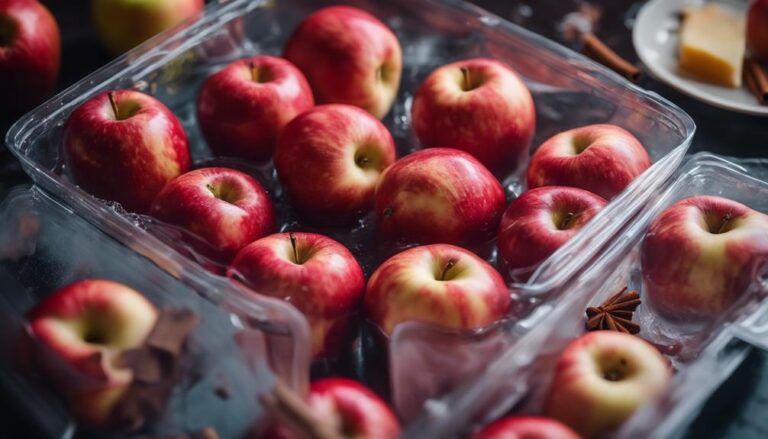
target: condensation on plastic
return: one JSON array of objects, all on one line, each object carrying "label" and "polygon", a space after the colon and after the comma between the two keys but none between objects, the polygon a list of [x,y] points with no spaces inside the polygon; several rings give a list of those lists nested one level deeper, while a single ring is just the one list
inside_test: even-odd
[{"label": "condensation on plastic", "polygon": [[[152,420],[140,433],[160,438],[212,426],[224,437],[239,437],[259,426],[265,414],[258,397],[272,388],[276,369],[284,381],[299,391],[306,388],[308,359],[303,349],[294,351],[308,335],[306,324],[297,311],[278,300],[264,299],[242,303],[237,297],[246,293],[234,291],[228,283],[212,279],[180,280],[167,271],[118,242],[38,189],[19,188],[12,192],[0,207],[0,348],[5,354],[0,357],[0,384],[49,437],[69,437],[77,431],[76,421],[69,416],[67,406],[55,393],[44,376],[22,369],[14,353],[25,332],[25,315],[41,299],[64,285],[87,278],[103,278],[123,283],[139,291],[159,308],[190,309],[200,317],[200,322],[188,340],[187,351],[182,361],[184,372],[160,418]],[[226,399],[216,395],[219,388],[228,390]],[[227,294],[221,301],[215,303],[208,298]]]},{"label": "condensation on plastic", "polygon": [[[174,231],[141,216],[123,214],[118,206],[96,200],[75,186],[68,178],[60,146],[62,128],[68,114],[81,103],[106,89],[133,88],[155,95],[178,115],[190,138],[195,163],[211,163],[211,154],[195,124],[194,97],[206,76],[234,59],[255,54],[280,54],[285,40],[302,18],[323,5],[342,3],[366,9],[389,25],[397,35],[403,47],[404,62],[403,79],[396,103],[384,121],[394,136],[400,157],[419,146],[410,129],[410,106],[415,88],[433,69],[447,62],[470,57],[487,56],[502,60],[520,73],[533,93],[537,110],[537,127],[533,147],[560,131],[592,123],[612,123],[630,130],[646,147],[655,165],[638,178],[575,237],[534,271],[527,281],[510,284],[518,305],[514,318],[474,333],[456,332],[412,322],[399,326],[390,341],[389,356],[393,401],[398,411],[407,421],[420,411],[424,401],[447,391],[481,370],[509,343],[510,336],[525,334],[552,306],[567,281],[591,264],[596,254],[680,165],[696,128],[685,112],[657,95],[639,89],[612,72],[567,49],[460,0],[321,1],[301,0],[223,0],[209,6],[202,18],[156,38],[92,74],[16,123],[5,141],[35,182],[138,252],[158,262],[180,277],[199,276],[206,259],[196,251],[174,245]],[[370,216],[350,233],[330,233],[353,250],[368,275],[386,252],[374,256],[363,243],[374,238]],[[272,167],[238,163],[238,167],[248,170],[264,183],[273,197],[281,197]],[[511,199],[525,189],[522,167],[503,181]],[[481,253],[493,262],[496,253],[486,246]],[[467,360],[455,368],[457,358]],[[289,220],[282,227],[297,226]]]},{"label": "condensation on plastic", "polygon": [[[427,412],[408,429],[405,437],[452,437],[459,432],[467,432],[505,414],[540,414],[557,359],[567,345],[584,332],[584,310],[589,306],[596,306],[625,286],[640,291],[642,297],[643,283],[640,265],[640,250],[647,228],[657,215],[676,201],[697,195],[716,195],[737,201],[768,214],[768,184],[745,173],[746,169],[757,170],[753,163],[742,166],[710,154],[697,154],[690,159],[674,178],[669,180],[638,214],[614,239],[590,268],[569,282],[565,288],[567,292],[546,317],[531,331],[516,340],[479,376],[441,400],[430,401]],[[670,360],[677,371],[667,392],[635,413],[612,437],[629,438],[645,437],[666,438],[682,433],[709,395],[724,381],[746,356],[751,343],[760,348],[767,348],[766,324],[768,314],[768,267],[765,261],[754,261],[756,266],[753,281],[736,304],[713,319],[698,323],[670,321],[658,316],[644,303],[638,309],[634,317],[643,329],[639,335],[658,347]]]}]

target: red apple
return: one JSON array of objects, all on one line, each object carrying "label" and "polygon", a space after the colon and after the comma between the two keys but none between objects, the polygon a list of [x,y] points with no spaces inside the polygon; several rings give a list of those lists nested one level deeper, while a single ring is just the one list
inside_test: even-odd
[{"label": "red apple", "polygon": [[452,63],[439,68],[430,74],[415,94],[412,109],[413,128],[423,148],[452,146],[470,153],[497,175],[503,175],[517,168],[526,159],[535,128],[536,113],[533,100],[530,92],[518,75],[503,63],[491,59],[477,58]]},{"label": "red apple", "polygon": [[67,396],[74,414],[83,422],[94,425],[104,425],[110,422],[112,410],[133,379],[132,370],[120,366],[119,358],[124,352],[139,347],[144,341],[154,326],[158,315],[157,309],[138,292],[122,284],[105,280],[84,280],[63,287],[44,299],[28,315],[29,330],[44,352],[40,362],[56,385]]},{"label": "red apple", "polygon": [[715,317],[720,315],[735,303],[743,294],[756,275],[755,271],[768,255],[768,216],[734,201],[714,196],[698,196],[679,201],[662,212],[649,227],[642,248],[642,269],[644,280],[644,294],[653,308],[669,317],[678,319]]},{"label": "red apple", "polygon": [[184,174],[168,183],[155,199],[151,209],[151,214],[162,221],[182,227],[198,235],[218,250],[226,257],[230,258],[247,245],[271,232],[275,224],[275,215],[269,196],[260,184],[246,173],[226,168],[202,168]]},{"label": "red apple", "polygon": [[76,183],[86,191],[97,197],[118,202],[128,211],[143,213],[148,210],[153,200],[167,182],[187,171],[191,164],[187,136],[180,122],[168,108],[155,98],[139,92],[127,90],[102,93],[86,102],[72,112],[65,125],[63,134],[64,150],[69,168]]},{"label": "red apple", "polygon": [[632,134],[617,126],[604,124],[585,126],[557,134],[542,144],[534,154],[529,165],[527,176],[528,188],[553,185],[576,187],[590,191],[606,199],[612,198],[624,190],[632,180],[652,165],[648,154],[643,146]]},{"label": "red apple", "polygon": [[595,331],[582,336],[571,343],[560,356],[555,367],[554,377],[545,406],[545,414],[562,422],[584,437],[592,437],[618,427],[638,409],[658,396],[667,389],[671,378],[671,372],[668,361],[651,345],[639,337],[614,331]]},{"label": "red apple", "polygon": [[2,102],[0,106],[0,115],[7,112],[11,114],[21,110],[25,110],[39,103],[53,90],[58,74],[60,62],[60,33],[55,19],[48,10],[36,0],[0,0],[0,95]]},{"label": "red apple", "polygon": [[747,14],[747,36],[748,44],[751,50],[752,54],[760,58],[765,62],[768,62],[768,0],[755,0],[751,5]]},{"label": "red apple", "polygon": [[172,27],[189,18],[200,14],[204,7],[204,0],[140,0],[91,0],[92,11],[95,27],[105,46],[112,54],[117,55],[130,49],[157,34]]},{"label": "red apple", "polygon": [[208,78],[201,89],[197,102],[197,117],[200,128],[208,144],[216,155],[231,156],[262,161],[270,159],[277,145],[278,137],[283,127],[297,115],[315,105],[311,90],[304,76],[294,65],[284,59],[268,56],[258,56],[236,61]]},{"label": "red apple", "polygon": [[257,293],[282,299],[292,304],[307,317],[312,333],[312,352],[316,358],[334,356],[341,352],[355,335],[358,308],[362,298],[364,287],[364,278],[362,270],[352,254],[341,244],[323,235],[296,232],[274,234],[251,243],[238,253],[227,272],[228,276],[242,281]]},{"label": "red apple", "polygon": [[401,159],[385,170],[378,183],[375,195],[375,208],[378,232],[381,237],[407,243],[436,243],[465,244],[487,239],[496,232],[505,204],[505,194],[500,184],[492,174],[472,156],[459,150],[443,148],[434,148],[413,153]]},{"label": "red apple", "polygon": [[391,135],[384,125],[365,111],[353,106],[335,104],[315,107],[299,116],[286,126],[280,138],[274,161],[281,183],[293,203],[303,216],[322,223],[348,223],[372,209],[375,187],[383,170],[395,161],[395,146]]},{"label": "red apple", "polygon": [[[379,439],[395,439],[399,437],[400,427],[397,419],[390,409],[380,398],[367,388],[355,381],[341,378],[327,378],[313,382],[310,386],[309,392],[306,398],[307,406],[311,413],[319,421],[332,431],[338,432],[338,437],[350,438]],[[304,437],[285,425],[275,425],[261,438],[278,439],[299,439]]]},{"label": "red apple", "polygon": [[549,186],[530,190],[524,193],[509,205],[502,218],[497,242],[499,255],[505,267],[512,270],[533,267],[547,258],[571,238],[605,206],[606,202],[603,198],[585,190],[569,187]]},{"label": "red apple", "polygon": [[491,324],[505,316],[510,309],[511,297],[502,277],[491,265],[467,250],[447,244],[437,244],[411,248],[395,255],[378,267],[368,282],[364,302],[366,316],[389,336],[400,322],[413,320],[431,323],[454,329],[477,329]]},{"label": "red apple", "polygon": [[557,421],[546,417],[526,416],[509,416],[501,419],[485,427],[474,435],[473,434],[472,439],[580,439],[580,436],[568,427]]},{"label": "red apple", "polygon": [[284,55],[306,75],[318,103],[337,103],[353,105],[364,109],[380,119],[390,110],[398,91],[402,68],[402,57],[400,45],[396,37],[388,27],[367,12],[349,6],[331,6],[319,10],[305,19],[291,37],[285,48]]}]

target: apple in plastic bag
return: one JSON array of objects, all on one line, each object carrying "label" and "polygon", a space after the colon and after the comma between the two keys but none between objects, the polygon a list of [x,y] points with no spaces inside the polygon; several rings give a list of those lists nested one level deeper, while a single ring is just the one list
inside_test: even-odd
[{"label": "apple in plastic bag", "polygon": [[668,388],[671,377],[671,370],[668,362],[655,347],[639,337],[614,331],[595,331],[582,336],[570,343],[560,356],[555,366],[554,377],[545,404],[545,414],[562,422],[584,437],[591,437],[618,427],[639,408],[657,397]]},{"label": "apple in plastic bag", "polygon": [[60,62],[60,34],[56,20],[46,7],[35,0],[0,0],[0,96],[3,102],[0,106],[0,116],[26,110],[42,101],[53,89],[58,75]]},{"label": "apple in plastic bag", "polygon": [[329,357],[341,353],[354,336],[359,318],[358,313],[365,285],[363,272],[353,255],[341,244],[330,238],[319,234],[295,232],[274,234],[258,240],[243,248],[234,259],[227,272],[228,276],[241,281],[259,294],[282,299],[292,304],[305,315],[310,325],[312,340],[312,353],[315,358]]},{"label": "apple in plastic bag", "polygon": [[486,241],[495,234],[506,203],[505,193],[498,181],[482,164],[469,154],[455,149],[443,148],[431,148],[413,153],[399,160],[385,170],[378,183],[375,195],[375,210],[378,234],[382,239],[404,243],[416,243],[421,244],[442,243],[462,245]]},{"label": "apple in plastic bag", "polygon": [[504,175],[516,169],[527,158],[530,145],[535,130],[536,118],[534,103],[530,92],[519,76],[505,64],[491,59],[477,58],[452,63],[441,67],[431,73],[418,89],[413,99],[412,112],[413,128],[422,146],[426,148],[435,147],[455,147],[471,154],[497,175]]},{"label": "apple in plastic bag", "polygon": [[388,27],[376,18],[363,10],[346,6],[331,6],[319,10],[305,19],[289,39],[284,51],[285,58],[294,63],[306,76],[312,88],[316,101],[321,104],[336,103],[352,105],[362,108],[378,118],[383,118],[389,111],[397,95],[402,71],[402,57],[400,45],[396,37]]},{"label": "apple in plastic bag", "polygon": [[661,212],[649,227],[642,246],[641,260],[644,283],[644,294],[653,308],[668,317],[678,319],[712,318],[720,315],[741,298],[756,275],[756,271],[768,256],[768,216],[732,200],[713,196],[698,196],[681,200]]},{"label": "apple in plastic bag", "polygon": [[315,105],[310,87],[303,74],[292,64],[284,59],[268,56],[258,56],[236,61],[208,78],[201,89],[197,102],[197,117],[200,128],[208,144],[217,156],[230,156],[261,161],[270,159],[276,147],[279,135],[284,126],[296,116]]},{"label": "apple in plastic bag", "polygon": [[275,223],[275,215],[270,198],[262,186],[249,175],[233,169],[216,167],[193,170],[176,178],[167,184],[154,201],[150,213],[159,220],[184,228],[202,238],[227,258],[232,258],[240,249],[273,231]]},{"label": "apple in plastic bag", "polygon": [[348,224],[373,208],[375,187],[384,169],[395,161],[396,154],[393,138],[385,126],[378,120],[365,111],[353,106],[336,104],[318,106],[298,116],[286,126],[281,135],[274,159],[274,163],[281,182],[292,203],[303,217],[315,223],[332,224]]},{"label": "apple in plastic bag", "polygon": [[453,329],[478,329],[491,324],[504,317],[510,309],[511,297],[503,278],[490,264],[463,248],[445,244],[435,244],[408,249],[393,256],[378,267],[368,281],[364,302],[366,316],[387,335],[391,335],[398,323],[414,320],[434,324]]},{"label": "apple in plastic bag", "polygon": [[[342,378],[326,378],[311,383],[306,399],[307,407],[316,420],[324,423],[327,428],[341,434],[337,437],[375,439],[395,439],[399,437],[400,427],[397,418],[387,405],[373,392],[356,381]],[[299,439],[305,436],[285,425],[275,424],[259,437],[266,439]]]},{"label": "apple in plastic bag", "polygon": [[184,20],[197,15],[204,9],[204,0],[156,0],[148,1],[126,0],[92,0],[91,5],[92,14],[95,27],[105,47],[115,56],[128,50],[159,33],[175,26]]},{"label": "apple in plastic bag", "polygon": [[108,280],[83,280],[64,287],[56,291],[39,303],[28,315],[28,327],[33,338],[40,346],[44,360],[40,363],[56,384],[67,396],[73,411],[79,420],[88,424],[102,426],[108,424],[113,409],[132,381],[133,374],[130,369],[118,366],[120,357],[124,352],[139,347],[145,340],[153,328],[159,312],[143,295],[127,286]]},{"label": "apple in plastic bag", "polygon": [[524,193],[509,205],[502,218],[497,242],[501,265],[510,270],[532,268],[547,258],[570,239],[606,205],[606,201],[593,193],[577,188],[553,186],[532,189]]},{"label": "apple in plastic bag", "polygon": [[579,435],[565,425],[553,419],[544,417],[532,416],[511,416],[503,418],[488,425],[478,432],[473,435],[471,439],[580,439]]},{"label": "apple in plastic bag", "polygon": [[747,38],[748,44],[753,54],[761,59],[765,62],[768,62],[768,0],[755,0],[751,5],[747,14]]},{"label": "apple in plastic bag", "polygon": [[188,141],[185,131],[176,116],[162,103],[149,95],[129,90],[104,92],[87,101],[72,112],[65,124],[63,135],[64,150],[68,166],[76,184],[92,195],[121,204],[123,208],[131,212],[146,213],[155,197],[170,180],[186,172],[191,164]]},{"label": "apple in plastic bag", "polygon": [[634,179],[651,166],[650,158],[646,150],[636,137],[624,129],[614,125],[599,124],[585,126],[560,133],[545,141],[532,156],[527,173],[527,183],[529,188],[554,185],[576,187],[590,191],[606,199],[610,199],[622,192]]}]

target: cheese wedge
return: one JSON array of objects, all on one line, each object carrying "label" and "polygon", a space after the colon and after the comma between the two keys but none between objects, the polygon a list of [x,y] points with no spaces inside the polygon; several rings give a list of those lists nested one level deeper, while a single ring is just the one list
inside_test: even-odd
[{"label": "cheese wedge", "polygon": [[682,72],[694,78],[716,84],[729,87],[740,87],[742,80],[742,69],[746,45],[746,33],[744,17],[736,16],[715,5],[710,4],[700,9],[694,9],[686,12],[680,35],[679,66]]}]

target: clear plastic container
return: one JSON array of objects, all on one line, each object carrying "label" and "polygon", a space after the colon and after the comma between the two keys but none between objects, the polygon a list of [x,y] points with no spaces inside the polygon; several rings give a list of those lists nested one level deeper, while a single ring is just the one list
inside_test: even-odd
[{"label": "clear plastic container", "polygon": [[[714,195],[734,200],[768,214],[768,184],[747,174],[746,169],[752,169],[763,175],[765,170],[751,164],[746,168],[707,153],[696,155],[656,194],[621,233],[615,235],[610,245],[588,270],[568,283],[561,301],[543,317],[527,324],[537,326],[518,339],[485,370],[483,374],[442,400],[431,401],[428,412],[412,425],[405,437],[450,437],[459,432],[468,432],[506,414],[539,414],[551,381],[555,364],[561,352],[572,340],[585,333],[585,309],[590,306],[597,306],[624,287],[639,291],[643,299],[643,281],[640,264],[640,249],[648,227],[660,212],[681,199],[699,195]],[[668,438],[681,433],[710,394],[727,378],[746,356],[751,345],[768,349],[768,277],[768,261],[758,260],[752,282],[739,301],[716,317],[693,324],[673,321],[660,316],[645,302],[636,310],[634,320],[642,327],[639,336],[655,345],[670,361],[676,372],[667,392],[640,409],[609,437],[632,438]]]},{"label": "clear plastic container", "polygon": [[259,395],[270,392],[277,376],[300,392],[307,388],[309,360],[303,345],[308,343],[306,323],[295,309],[278,300],[263,298],[243,300],[245,293],[218,279],[202,276],[195,279],[181,279],[116,241],[38,189],[15,189],[0,206],[0,322],[0,347],[5,354],[0,357],[0,386],[6,396],[11,395],[44,434],[50,437],[70,437],[80,429],[67,406],[37,367],[25,368],[16,354],[26,331],[25,314],[43,298],[57,289],[72,282],[89,278],[109,279],[129,286],[142,293],[160,309],[189,309],[199,316],[200,321],[187,340],[187,349],[181,360],[183,372],[161,416],[148,422],[143,430],[131,434],[164,437],[213,427],[222,438],[239,437],[264,423],[265,411],[259,403]]},{"label": "clear plastic container", "polygon": [[[398,99],[384,121],[396,140],[399,157],[419,148],[410,128],[410,106],[415,88],[436,67],[458,59],[487,55],[507,63],[522,75],[533,94],[537,110],[537,127],[533,148],[559,131],[591,123],[612,123],[628,129],[646,146],[654,164],[573,239],[538,267],[528,281],[509,285],[521,305],[514,318],[474,333],[458,333],[411,322],[400,326],[389,342],[392,399],[399,413],[408,421],[418,412],[426,399],[444,393],[479,371],[510,341],[506,333],[522,334],[529,329],[521,318],[551,309],[550,303],[562,293],[564,283],[590,265],[596,255],[672,174],[683,158],[695,131],[694,123],[682,110],[655,94],[641,90],[605,68],[565,48],[460,0],[343,1],[369,11],[389,25],[400,39],[404,55],[404,71]],[[217,163],[242,168],[264,183],[276,203],[283,230],[301,227],[285,204],[271,164],[263,165],[213,158],[196,124],[194,106],[197,90],[208,75],[235,59],[255,54],[281,54],[283,44],[300,20],[319,7],[339,2],[303,0],[221,0],[209,6],[202,17],[154,39],[80,81],[16,123],[5,140],[32,179],[72,209],[137,251],[182,277],[194,272],[196,277],[212,261],[188,245],[179,245],[178,232],[149,218],[125,213],[117,206],[93,198],[73,184],[68,175],[61,152],[61,133],[66,118],[78,105],[106,89],[133,88],[155,95],[176,113],[189,135],[193,157],[198,165]],[[345,243],[357,257],[368,275],[391,250],[371,248],[375,239],[370,216],[352,230],[319,230]],[[518,169],[504,180],[510,199],[524,190],[524,169]],[[493,262],[495,255],[492,243],[475,250]],[[371,369],[383,369],[384,363],[367,361]],[[468,360],[459,367],[453,367],[459,357]]]}]

